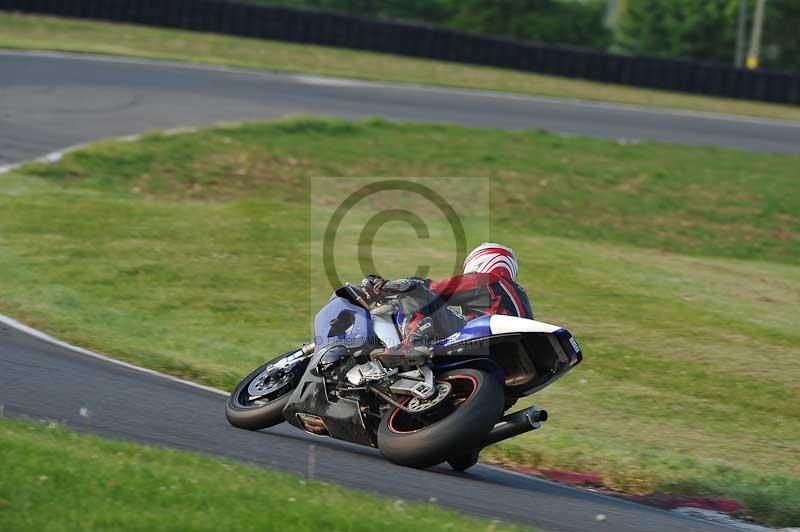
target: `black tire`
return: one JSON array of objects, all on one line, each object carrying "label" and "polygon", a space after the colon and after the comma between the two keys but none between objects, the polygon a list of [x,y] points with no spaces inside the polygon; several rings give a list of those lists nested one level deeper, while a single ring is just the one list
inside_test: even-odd
[{"label": "black tire", "polygon": [[476,450],[456,456],[448,458],[447,461],[451,468],[457,471],[462,472],[475,465],[478,461],[480,450],[476,448]]},{"label": "black tire", "polygon": [[[448,399],[421,418],[410,415],[397,408],[392,408],[383,416],[378,432],[378,448],[387,459],[399,465],[421,468],[433,466],[446,460],[462,449],[481,449],[484,438],[502,415],[504,402],[503,386],[496,378],[486,372],[470,368],[463,368],[448,372],[438,377],[437,381],[449,381],[453,387],[450,395],[453,399],[448,404]],[[428,424],[428,420],[420,424],[422,418],[435,415],[445,416]],[[459,388],[470,384],[473,388],[466,397],[466,391]]]},{"label": "black tire", "polygon": [[290,352],[267,362],[255,370],[241,381],[229,396],[226,405],[226,418],[232,426],[249,430],[258,430],[271,427],[286,421],[282,412],[288,401],[300,377],[305,370],[308,362],[303,362],[297,365],[293,371],[293,378],[291,383],[281,389],[264,404],[256,405],[248,405],[242,398],[246,393],[250,382],[266,369],[268,365],[292,353]]}]

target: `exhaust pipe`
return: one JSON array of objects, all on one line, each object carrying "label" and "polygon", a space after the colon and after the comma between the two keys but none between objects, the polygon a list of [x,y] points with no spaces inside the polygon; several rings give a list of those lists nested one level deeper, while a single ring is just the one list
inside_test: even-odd
[{"label": "exhaust pipe", "polygon": [[548,419],[548,412],[533,406],[530,408],[512,413],[505,416],[493,427],[485,438],[483,446],[487,446],[518,435],[527,432],[540,428],[542,423]]}]

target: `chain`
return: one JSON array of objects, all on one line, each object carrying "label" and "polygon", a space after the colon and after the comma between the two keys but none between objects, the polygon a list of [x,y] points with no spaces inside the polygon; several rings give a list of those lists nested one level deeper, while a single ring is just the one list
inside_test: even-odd
[{"label": "chain", "polygon": [[415,414],[417,413],[409,409],[402,404],[393,399],[390,395],[386,394],[375,387],[371,385],[367,387],[369,392],[370,391],[388,403],[405,412],[411,414]]}]

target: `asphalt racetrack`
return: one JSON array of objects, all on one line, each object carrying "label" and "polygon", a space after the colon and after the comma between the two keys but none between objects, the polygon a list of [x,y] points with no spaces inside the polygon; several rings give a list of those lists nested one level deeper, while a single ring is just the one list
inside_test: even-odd
[{"label": "asphalt racetrack", "polygon": [[379,116],[398,120],[443,122],[511,129],[541,128],[562,133],[628,140],[648,140],[800,154],[800,123],[710,115],[687,111],[665,111],[627,106],[464,90],[371,83],[351,80],[155,62],[141,60],[38,52],[0,52],[0,166],[22,161],[73,145],[105,137],[131,134],[149,130],[211,124],[218,122],[277,118],[295,114],[322,115],[352,118]]},{"label": "asphalt racetrack", "polygon": [[[383,116],[391,119],[437,121],[515,129],[544,128],[565,133],[628,139],[642,139],[800,153],[800,125],[775,121],[712,116],[686,112],[654,111],[630,107],[465,91],[397,86],[312,77],[61,54],[0,52],[0,167],[95,139],[150,130],[228,121],[276,118],[296,113],[348,117]],[[392,497],[425,501],[434,496],[440,504],[470,513],[536,526],[544,530],[683,531],[731,530],[727,527],[482,465],[461,474],[442,466],[424,471],[398,467],[385,461],[376,450],[310,436],[286,425],[258,433],[234,429],[225,420],[223,395],[146,372],[89,356],[0,324],[0,402],[6,415],[60,420],[75,428],[113,437],[224,456],[308,476],[311,462],[313,477]]]}]

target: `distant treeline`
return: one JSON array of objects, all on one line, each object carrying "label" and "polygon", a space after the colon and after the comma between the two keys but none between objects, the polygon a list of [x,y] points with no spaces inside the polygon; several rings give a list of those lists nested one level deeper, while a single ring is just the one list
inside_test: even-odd
[{"label": "distant treeline", "polygon": [[604,50],[613,42],[612,33],[604,24],[607,6],[606,0],[583,0],[579,1],[563,0],[242,0],[251,3],[327,9],[365,16],[428,23],[464,31],[509,37],[552,44],[568,44]]},{"label": "distant treeline", "polygon": [[[737,25],[740,0],[619,0],[623,3],[615,34],[615,42],[620,50],[641,53],[681,57],[732,63],[735,56]],[[768,69],[792,71],[800,71],[800,0],[767,0],[762,41],[761,66]],[[748,0],[749,4],[747,25],[748,39],[752,23],[755,0]]]},{"label": "distant treeline", "polygon": [[[565,44],[601,50],[609,50],[732,63],[735,55],[737,20],[741,0],[618,0],[614,20],[607,20],[608,0],[244,0],[251,3],[320,8],[373,17],[423,22],[471,32],[509,37],[550,44]],[[762,48],[761,67],[778,70],[800,71],[800,0],[768,0]],[[748,35],[756,0],[749,0]]]}]

